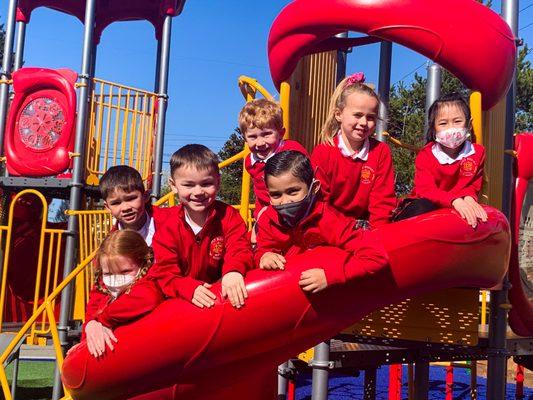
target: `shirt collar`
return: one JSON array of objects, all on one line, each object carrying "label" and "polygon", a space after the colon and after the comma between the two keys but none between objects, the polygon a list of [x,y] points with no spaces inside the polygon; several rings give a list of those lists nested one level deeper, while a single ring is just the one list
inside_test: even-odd
[{"label": "shirt collar", "polygon": [[266,163],[268,160],[269,159],[277,153],[283,145],[284,144],[284,140],[281,140],[278,145],[276,149],[265,159],[260,159],[256,157],[254,153],[250,153],[250,157],[251,165],[253,165],[257,162],[261,162]]},{"label": "shirt collar", "polygon": [[[152,217],[147,213],[146,214],[146,220],[143,226],[138,230],[137,231],[145,240],[148,245],[151,245],[152,240],[155,230],[154,221]],[[124,228],[120,222],[118,222],[118,228],[119,230],[123,230]]]},{"label": "shirt collar", "polygon": [[370,147],[369,138],[366,138],[362,146],[358,152],[350,152],[344,141],[341,133],[337,134],[338,142],[337,146],[341,152],[343,156],[354,159],[359,159],[363,161],[367,161]]},{"label": "shirt collar", "polygon": [[184,215],[186,223],[189,225],[195,235],[196,235],[201,231],[203,227],[197,224],[190,218],[189,214],[185,208],[184,209]]},{"label": "shirt collar", "polygon": [[472,155],[475,154],[475,149],[470,141],[465,141],[464,145],[459,153],[455,159],[447,155],[442,149],[440,143],[434,143],[431,149],[433,154],[441,165],[448,164],[452,164],[455,162]]}]

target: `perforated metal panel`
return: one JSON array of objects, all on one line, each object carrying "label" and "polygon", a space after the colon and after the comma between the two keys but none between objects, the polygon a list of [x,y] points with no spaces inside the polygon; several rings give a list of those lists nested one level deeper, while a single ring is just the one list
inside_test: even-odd
[{"label": "perforated metal panel", "polygon": [[440,343],[477,345],[478,337],[479,311],[479,291],[475,289],[448,289],[420,297],[406,300],[383,308],[365,317],[362,321],[347,329],[342,333],[354,333],[358,335]]}]

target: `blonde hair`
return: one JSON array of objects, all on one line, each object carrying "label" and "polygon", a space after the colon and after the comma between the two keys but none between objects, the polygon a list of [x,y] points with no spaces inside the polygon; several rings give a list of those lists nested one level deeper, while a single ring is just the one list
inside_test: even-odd
[{"label": "blonde hair", "polygon": [[153,263],[154,259],[153,251],[151,247],[147,245],[143,237],[136,231],[129,229],[112,231],[104,240],[97,252],[94,265],[94,284],[97,289],[105,293],[108,293],[107,289],[101,285],[101,281],[102,271],[101,267],[102,259],[106,258],[111,268],[116,271],[117,259],[118,256],[126,257],[132,260],[135,264],[139,265],[140,270],[137,279],[139,279],[145,275]]},{"label": "blonde hair", "polygon": [[279,132],[283,131],[283,116],[281,107],[278,103],[265,99],[256,99],[245,104],[239,114],[238,121],[240,133],[244,136],[248,129],[259,128],[259,129],[272,128]]},{"label": "blonde hair", "polygon": [[377,100],[378,107],[381,102],[379,97],[372,87],[362,82],[349,82],[351,76],[348,76],[341,81],[337,86],[331,97],[327,117],[325,122],[322,127],[320,137],[322,143],[327,143],[333,145],[333,137],[336,135],[340,128],[340,124],[335,117],[335,113],[339,110],[343,110],[346,105],[346,100],[349,95],[357,92],[365,94]]}]

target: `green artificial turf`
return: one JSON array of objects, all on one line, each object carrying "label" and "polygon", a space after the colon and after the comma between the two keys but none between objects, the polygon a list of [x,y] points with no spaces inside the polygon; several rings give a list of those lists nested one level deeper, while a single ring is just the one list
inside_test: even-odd
[{"label": "green artificial turf", "polygon": [[[19,371],[17,383],[16,400],[38,400],[51,399],[55,367],[55,363],[48,361],[20,361],[19,366]],[[7,375],[10,382],[11,383],[13,369],[12,364],[7,367]],[[4,398],[1,394],[0,398]]]}]

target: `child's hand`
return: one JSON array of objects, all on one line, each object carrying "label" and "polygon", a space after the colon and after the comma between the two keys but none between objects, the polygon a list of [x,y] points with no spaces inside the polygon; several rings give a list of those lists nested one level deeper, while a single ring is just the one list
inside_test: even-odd
[{"label": "child's hand", "polygon": [[464,219],[466,219],[466,222],[474,228],[477,226],[477,218],[474,210],[472,206],[468,204],[465,200],[461,198],[457,198],[452,202],[452,206],[460,215]]},{"label": "child's hand", "polygon": [[299,285],[301,286],[303,291],[315,293],[319,292],[323,290],[328,286],[326,276],[324,270],[320,268],[316,268],[304,271],[303,271],[300,277]]},{"label": "child's hand", "polygon": [[276,253],[270,252],[265,252],[261,258],[260,263],[260,269],[273,270],[277,269],[284,270],[284,266],[286,262],[285,258],[281,255]]},{"label": "child's hand", "polygon": [[89,321],[85,327],[85,331],[88,349],[90,354],[95,357],[99,357],[105,354],[106,346],[112,351],[114,351],[114,347],[113,342],[118,342],[111,329],[104,326],[99,322],[95,320]]},{"label": "child's hand", "polygon": [[205,283],[203,285],[199,285],[195,290],[193,295],[192,302],[195,305],[201,308],[207,307],[209,308],[214,306],[214,300],[216,300],[216,296],[213,292],[209,290],[212,286],[211,284]]},{"label": "child's hand", "polygon": [[477,218],[481,220],[482,222],[486,222],[488,218],[488,216],[485,210],[474,198],[470,196],[465,196],[467,197],[464,197],[465,202],[471,206]]},{"label": "child's hand", "polygon": [[225,274],[222,278],[222,296],[228,298],[234,307],[239,308],[244,305],[245,300],[248,296],[244,282],[242,274],[238,272],[233,271]]}]

